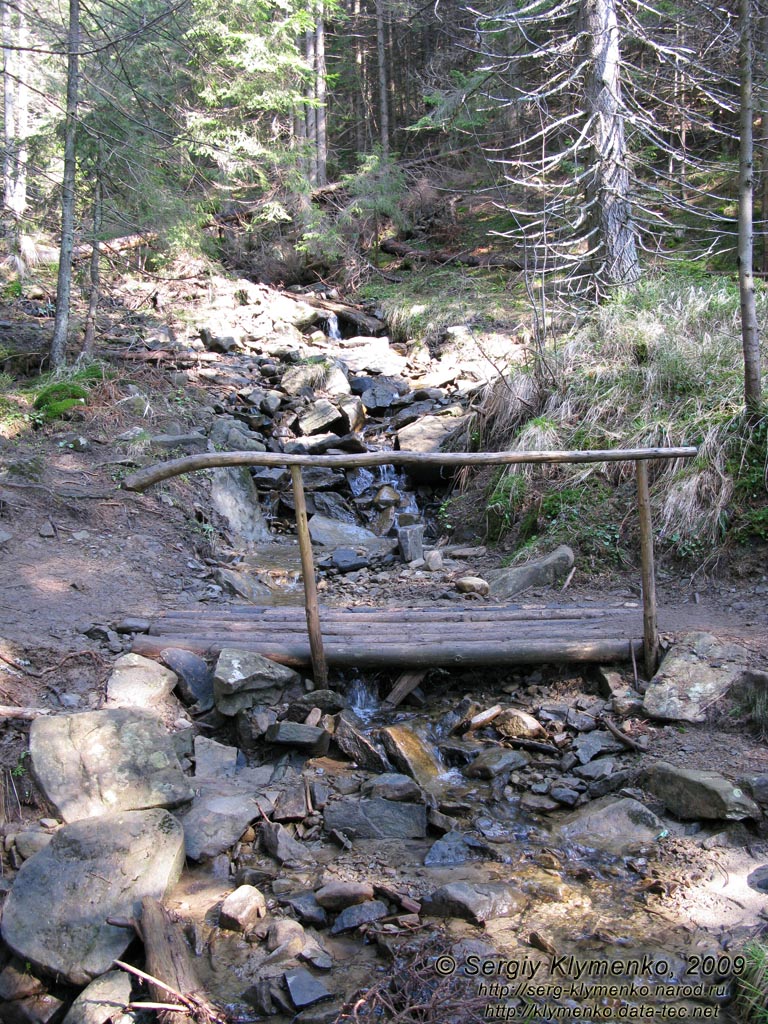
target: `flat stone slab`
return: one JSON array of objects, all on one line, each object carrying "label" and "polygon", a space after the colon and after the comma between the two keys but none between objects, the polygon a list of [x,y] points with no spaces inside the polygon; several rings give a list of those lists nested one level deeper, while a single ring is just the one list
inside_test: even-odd
[{"label": "flat stone slab", "polygon": [[589,848],[598,849],[617,854],[621,854],[634,845],[656,841],[664,830],[664,826],[658,817],[640,802],[631,798],[616,799],[609,796],[592,802],[568,816],[558,830],[560,839],[567,843],[576,843]]},{"label": "flat stone slab", "polygon": [[649,716],[664,720],[677,720],[695,723],[705,721],[707,709],[730,689],[743,675],[748,659],[747,652],[739,645],[721,642],[713,635],[699,632],[686,635],[673,646],[664,659],[659,670],[651,681],[643,699],[643,709]]},{"label": "flat stone slab", "polygon": [[191,807],[180,816],[185,836],[187,855],[194,860],[214,857],[234,844],[250,824],[262,815],[271,813],[273,804],[269,797],[260,794],[246,785],[238,785],[236,778],[196,778],[196,792]]},{"label": "flat stone slab", "polygon": [[685,820],[698,819],[730,820],[757,819],[761,818],[760,808],[739,786],[735,785],[714,771],[679,768],[665,762],[657,762],[646,771],[644,786],[660,799],[668,810],[677,817]]},{"label": "flat stone slab", "polygon": [[488,883],[470,884],[461,882],[447,884],[435,891],[422,902],[422,910],[424,914],[440,917],[454,917],[480,924],[492,919],[512,916],[522,911],[528,903],[524,894],[504,883]]},{"label": "flat stone slab", "polygon": [[107,683],[106,694],[106,704],[121,707],[131,707],[146,708],[159,704],[169,696],[177,684],[178,680],[174,672],[157,662],[137,654],[129,653],[121,656],[115,661],[113,671]]},{"label": "flat stone slab", "polygon": [[309,531],[313,543],[327,547],[362,548],[371,556],[389,554],[397,548],[398,544],[396,539],[376,536],[372,531],[356,525],[336,520],[316,513],[309,521]]},{"label": "flat stone slab", "polygon": [[22,864],[4,908],[1,933],[8,946],[23,960],[74,985],[84,985],[109,970],[114,960],[120,957],[133,939],[132,931],[106,924],[108,918],[128,918],[138,915],[140,900],[146,896],[161,898],[178,879],[184,864],[184,836],[180,822],[166,810],[154,809],[110,814],[65,825],[54,835],[51,844]]},{"label": "flat stone slab", "polygon": [[574,554],[571,548],[566,545],[562,545],[545,557],[522,565],[495,571],[489,574],[491,596],[498,600],[508,600],[532,587],[541,587],[550,585],[567,574],[574,564]]},{"label": "flat stone slab", "polygon": [[381,798],[359,800],[347,799],[332,802],[324,809],[324,823],[327,831],[338,830],[352,838],[423,838],[426,834],[426,809],[424,805],[389,801]]},{"label": "flat stone slab", "polygon": [[32,769],[39,785],[66,823],[117,811],[163,807],[176,807],[192,798],[193,792],[181,768],[170,736],[160,722],[152,713],[134,708],[115,708],[64,716],[41,717],[33,721],[30,732],[30,749]]}]

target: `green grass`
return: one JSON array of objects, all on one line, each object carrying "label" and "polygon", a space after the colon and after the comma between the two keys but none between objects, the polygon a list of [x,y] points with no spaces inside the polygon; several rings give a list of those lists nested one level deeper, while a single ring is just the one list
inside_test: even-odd
[{"label": "green grass", "polygon": [[743,952],[746,962],[746,969],[736,980],[736,990],[733,1006],[742,1024],[768,1024],[768,947],[754,940],[746,945]]}]

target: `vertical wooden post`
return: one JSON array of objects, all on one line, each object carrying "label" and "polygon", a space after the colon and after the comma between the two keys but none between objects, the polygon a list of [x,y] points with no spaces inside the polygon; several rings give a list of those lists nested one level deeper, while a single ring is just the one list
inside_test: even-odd
[{"label": "vertical wooden post", "polygon": [[644,651],[645,668],[648,679],[655,673],[658,661],[658,632],[653,541],[647,460],[636,460],[638,506],[639,518],[643,607]]},{"label": "vertical wooden post", "polygon": [[326,688],[328,680],[328,670],[324,652],[319,613],[312,548],[308,525],[305,496],[300,465],[290,465],[292,479],[305,597],[305,608],[314,679],[317,687]]}]

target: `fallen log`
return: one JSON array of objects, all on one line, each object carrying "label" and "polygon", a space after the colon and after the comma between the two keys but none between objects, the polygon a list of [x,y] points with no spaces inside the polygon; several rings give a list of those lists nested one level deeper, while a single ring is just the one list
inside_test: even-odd
[{"label": "fallen log", "polygon": [[295,294],[290,292],[282,291],[282,295],[288,298],[305,303],[313,307],[336,315],[339,319],[349,321],[362,334],[369,336],[378,336],[386,332],[386,324],[380,319],[367,313],[355,306],[337,300],[325,299],[311,293],[303,293]]},{"label": "fallen log", "polygon": [[33,720],[38,717],[52,714],[51,709],[44,708],[21,707],[0,705],[0,719],[8,719]]},{"label": "fallen log", "polygon": [[522,271],[524,267],[520,260],[512,257],[504,257],[490,253],[479,256],[464,252],[455,253],[445,249],[428,251],[417,249],[405,243],[386,238],[380,245],[381,251],[389,255],[442,265],[449,264],[456,264],[469,267],[504,268],[518,271]]},{"label": "fallen log", "polygon": [[[158,235],[153,232],[148,233],[137,233],[100,242],[100,248],[107,253],[119,253],[132,250],[144,246],[150,246],[157,241]],[[73,261],[88,259],[92,256],[93,247],[92,243],[84,243],[75,247],[73,251]]]}]

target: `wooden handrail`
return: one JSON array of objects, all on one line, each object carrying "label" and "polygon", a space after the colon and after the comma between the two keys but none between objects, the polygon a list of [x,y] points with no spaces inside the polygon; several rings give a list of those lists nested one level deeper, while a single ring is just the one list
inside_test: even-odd
[{"label": "wooden handrail", "polygon": [[185,473],[219,467],[242,466],[290,467],[294,493],[305,596],[305,608],[315,684],[325,687],[328,677],[327,661],[324,655],[311,543],[308,528],[301,467],[350,468],[383,465],[458,466],[477,465],[552,464],[574,464],[631,461],[636,464],[643,603],[643,644],[646,673],[650,677],[655,671],[658,659],[658,634],[652,523],[647,464],[648,460],[672,460],[693,458],[697,453],[696,447],[558,451],[521,451],[466,453],[423,453],[407,451],[381,451],[351,454],[315,455],[243,451],[207,453],[184,457],[144,468],[126,477],[121,485],[124,489],[142,492],[154,484]]}]

